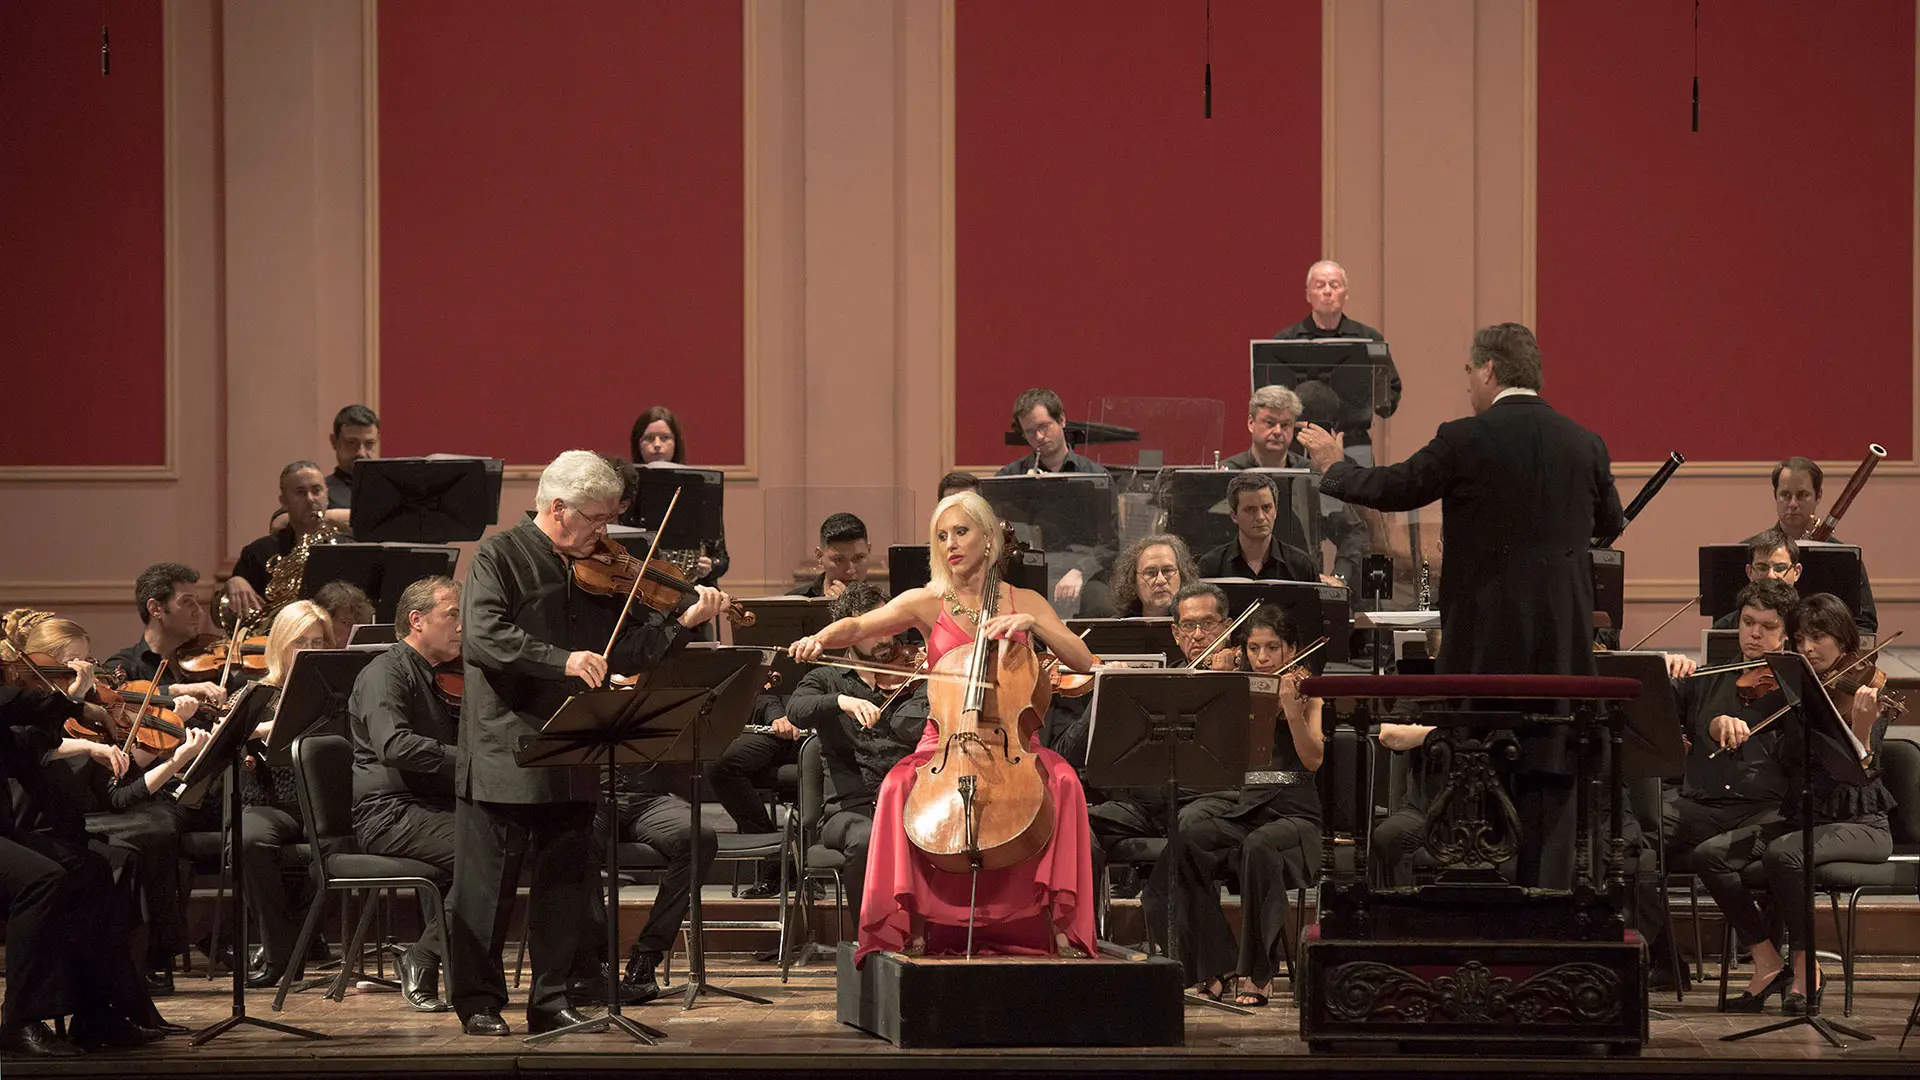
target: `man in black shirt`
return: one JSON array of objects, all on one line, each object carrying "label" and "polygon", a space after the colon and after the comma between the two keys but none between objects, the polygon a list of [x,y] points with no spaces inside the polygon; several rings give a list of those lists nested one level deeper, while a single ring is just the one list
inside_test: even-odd
[{"label": "man in black shirt", "polygon": [[[1063,403],[1055,391],[1032,387],[1017,398],[1013,408],[1013,420],[1031,449],[1030,453],[1002,467],[995,475],[1002,477],[1058,473],[1107,474],[1106,468],[1069,449]],[[1060,573],[1051,588],[1051,599],[1068,614],[1083,606],[1102,611],[1109,607],[1107,583],[1099,581],[1098,595],[1082,602],[1081,593],[1107,568],[1116,552],[1110,543],[1073,544],[1063,549],[1048,541],[1049,579]],[[1098,529],[1093,530],[1098,535],[1109,535]]]},{"label": "man in black shirt", "polygon": [[836,513],[827,517],[819,527],[818,542],[813,553],[821,572],[793,591],[792,595],[833,598],[838,596],[849,584],[865,580],[869,573],[872,550],[867,527],[859,517],[850,513]]},{"label": "man in black shirt", "polygon": [[[1381,342],[1386,340],[1381,332],[1346,316],[1343,308],[1348,292],[1346,271],[1337,263],[1324,259],[1309,268],[1305,295],[1312,311],[1307,318],[1275,334],[1276,340],[1362,339]],[[1337,429],[1343,435],[1347,455],[1361,465],[1373,465],[1370,432],[1371,416],[1344,416]],[[1397,371],[1389,358],[1385,399],[1374,402],[1374,410],[1380,417],[1390,417],[1397,409],[1402,393],[1402,383]]]},{"label": "man in black shirt", "polygon": [[[528,1001],[529,1026],[536,1032],[583,1019],[569,1003],[569,982],[599,977],[601,936],[594,926],[600,860],[591,833],[601,780],[592,766],[522,768],[515,755],[572,694],[602,685],[610,673],[648,671],[728,603],[724,593],[699,585],[692,603],[670,618],[637,608],[626,616],[623,635],[607,647],[626,601],[581,591],[572,576],[573,560],[591,557],[616,514],[622,487],[620,475],[592,451],[567,451],[545,468],[535,497],[536,516],[484,540],[473,554],[463,596],[464,691],[455,780],[456,883],[451,901],[450,997],[468,1035],[508,1035],[500,1010],[508,1000],[501,955],[522,857],[533,860],[528,942],[534,974]],[[639,943],[662,952],[678,928],[691,871],[684,856],[674,864]],[[644,981],[658,995],[649,968]],[[670,897],[676,877],[681,896]]]},{"label": "man in black shirt", "polygon": [[[394,613],[397,642],[361,670],[349,701],[349,731],[353,749],[353,824],[360,846],[370,854],[409,858],[435,866],[452,879],[455,843],[454,788],[458,720],[436,688],[435,669],[461,658],[460,586],[449,578],[437,575],[414,582],[403,591]],[[404,1000],[417,1011],[442,1012],[451,1007],[438,997],[439,970],[445,945],[437,922],[429,920],[420,940],[397,962]]]},{"label": "man in black shirt", "polygon": [[[146,568],[135,582],[135,600],[144,628],[141,640],[115,653],[104,667],[119,671],[129,681],[153,680],[163,659],[171,658],[178,649],[200,635],[207,625],[205,612],[196,593],[189,586],[199,581],[200,573],[179,563],[158,563]],[[167,684],[159,693],[190,696],[208,705],[224,705],[227,694],[221,687],[209,681],[180,681]],[[170,665],[168,670],[178,675],[178,670]]]},{"label": "man in black shirt", "polygon": [[[1683,784],[1679,796],[1665,807],[1665,836],[1670,853],[1696,852],[1696,861],[1710,861],[1716,853],[1723,857],[1738,832],[1777,820],[1789,787],[1775,729],[1750,736],[1750,728],[1783,703],[1778,692],[1751,703],[1742,700],[1736,688],[1742,671],[1675,680],[1675,690],[1689,745]],[[1744,586],[1737,599],[1741,657],[1748,662],[1787,648],[1786,620],[1800,599],[1784,581],[1764,580]]]},{"label": "man in black shirt", "polygon": [[[1780,581],[1795,587],[1802,574],[1798,545],[1777,526],[1750,537],[1746,541],[1748,560],[1745,570],[1749,583],[1771,580]],[[1741,608],[1736,598],[1735,608],[1713,621],[1712,628],[1717,630],[1738,629],[1740,624]]]},{"label": "man in black shirt", "polygon": [[[1786,537],[1798,543],[1803,541],[1820,521],[1819,505],[1823,495],[1823,469],[1809,458],[1795,456],[1779,462],[1772,471],[1771,480],[1775,501],[1778,527]],[[1863,633],[1877,634],[1877,611],[1863,559],[1861,570],[1861,592],[1855,623]],[[1845,543],[1837,536],[1831,536],[1826,542],[1836,544]]]},{"label": "man in black shirt", "polygon": [[[1298,423],[1308,415],[1301,395],[1286,387],[1273,385],[1258,388],[1249,400],[1247,426],[1251,441],[1249,449],[1220,461],[1224,469],[1312,469],[1311,461],[1292,447]],[[1321,535],[1335,544],[1334,574],[1344,580],[1357,580],[1367,540],[1366,529],[1353,510],[1337,500],[1316,492],[1317,510]],[[1289,506],[1289,521],[1285,522],[1283,534],[1299,542],[1304,550],[1307,531]],[[1319,393],[1333,400],[1328,415],[1337,415],[1337,398],[1325,384],[1307,383],[1304,393]]]},{"label": "man in black shirt", "polygon": [[[825,815],[820,827],[819,843],[845,856],[844,887],[854,927],[858,927],[874,803],[884,774],[918,743],[926,713],[896,708],[880,711],[891,692],[880,689],[873,673],[819,665],[804,675],[787,704],[787,716],[795,728],[819,737],[827,775]],[[875,586],[856,582],[835,599],[829,611],[833,620],[856,617],[882,606],[885,598]],[[880,648],[852,647],[852,660],[877,664],[895,663],[890,641]],[[913,694],[901,693],[902,705]]]},{"label": "man in black shirt", "polygon": [[[367,406],[355,404],[344,407],[335,416],[329,441],[336,458],[336,467],[325,478],[329,499],[328,504],[341,524],[347,524],[346,512],[351,508],[355,464],[362,460],[377,459],[380,433],[378,416]],[[288,528],[289,520],[287,510],[277,510],[270,521],[270,532],[282,532]]]},{"label": "man in black shirt", "polygon": [[1226,496],[1230,517],[1236,528],[1236,538],[1198,557],[1197,562],[1202,578],[1245,578],[1255,580],[1318,581],[1320,577],[1315,556],[1276,537],[1274,527],[1278,505],[1273,485],[1266,476],[1253,472],[1235,476],[1229,483]]},{"label": "man in black shirt", "polygon": [[[302,537],[323,528],[323,522],[328,522],[329,494],[326,480],[316,462],[303,460],[290,463],[281,471],[279,483],[281,507],[288,513],[289,529],[270,532],[246,545],[236,561],[232,575],[223,585],[230,605],[239,618],[246,619],[261,611],[271,575],[267,567],[270,559],[290,553]],[[326,527],[344,532],[343,519],[336,516]]]}]

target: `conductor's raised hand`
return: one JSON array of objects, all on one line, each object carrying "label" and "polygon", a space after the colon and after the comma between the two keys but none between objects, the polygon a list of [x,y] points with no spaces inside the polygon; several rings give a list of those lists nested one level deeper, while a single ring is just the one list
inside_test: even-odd
[{"label": "conductor's raised hand", "polygon": [[1296,438],[1309,457],[1315,470],[1324,473],[1329,467],[1342,459],[1344,455],[1344,441],[1342,436],[1330,432],[1310,422],[1302,422],[1296,430]]},{"label": "conductor's raised hand", "polygon": [[694,628],[712,620],[728,605],[729,599],[726,593],[710,587],[695,585],[696,601],[680,615],[678,622],[685,628]]},{"label": "conductor's raised hand", "polygon": [[570,654],[565,665],[565,674],[582,680],[590,689],[600,687],[606,679],[608,667],[606,658],[600,654],[588,651],[575,651]]}]

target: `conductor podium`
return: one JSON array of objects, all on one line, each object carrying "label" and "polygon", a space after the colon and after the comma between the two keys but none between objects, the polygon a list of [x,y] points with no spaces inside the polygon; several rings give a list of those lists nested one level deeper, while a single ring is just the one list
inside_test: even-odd
[{"label": "conductor podium", "polygon": [[[1311,1048],[1423,1046],[1535,1052],[1582,1049],[1633,1054],[1647,1041],[1646,947],[1625,925],[1625,850],[1620,799],[1607,799],[1607,822],[1595,844],[1593,791],[1620,791],[1627,706],[1642,693],[1636,678],[1442,675],[1314,677],[1301,692],[1326,700],[1329,730],[1351,725],[1362,738],[1390,699],[1414,708],[1448,769],[1424,816],[1425,842],[1440,871],[1434,884],[1397,888],[1371,887],[1366,879],[1368,832],[1333,833],[1323,847],[1320,921],[1306,932],[1299,978],[1301,1036]],[[1574,819],[1570,883],[1551,888],[1513,883],[1501,871],[1530,845],[1536,855],[1551,833],[1538,805],[1515,797],[1532,748],[1558,737],[1572,746],[1571,805],[1557,808]],[[1365,791],[1366,775],[1322,784],[1323,801],[1342,788]],[[1353,859],[1335,858],[1336,848],[1349,848]]]}]

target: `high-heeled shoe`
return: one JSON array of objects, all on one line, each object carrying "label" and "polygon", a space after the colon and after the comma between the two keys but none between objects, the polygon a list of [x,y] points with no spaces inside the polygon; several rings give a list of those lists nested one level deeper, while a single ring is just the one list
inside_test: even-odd
[{"label": "high-heeled shoe", "polygon": [[1735,1013],[1763,1013],[1766,999],[1776,992],[1784,991],[1791,983],[1791,975],[1790,968],[1784,967],[1756,994],[1750,991],[1744,991],[1736,997],[1727,1000],[1722,1007],[1722,1012]]},{"label": "high-heeled shoe", "polygon": [[[1783,1015],[1792,1016],[1805,1015],[1808,1010],[1808,996],[1797,992],[1788,991],[1782,996],[1781,1010]],[[1823,979],[1811,992],[1811,1002],[1813,1009],[1817,1011],[1826,986]]]}]

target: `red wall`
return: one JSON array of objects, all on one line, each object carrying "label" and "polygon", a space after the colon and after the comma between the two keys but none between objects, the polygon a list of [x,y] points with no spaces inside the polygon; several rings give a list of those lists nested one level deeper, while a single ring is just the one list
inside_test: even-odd
[{"label": "red wall", "polygon": [[1701,124],[1697,135],[1688,131],[1693,7],[1674,0],[1611,0],[1605,4],[1542,3],[1539,15],[1538,326],[1552,399],[1606,435],[1617,460],[1652,460],[1674,449],[1701,460],[1757,460],[1797,454],[1851,462],[1878,440],[1898,459],[1911,459],[1912,253],[1915,24],[1912,0],[1867,0],[1814,5],[1786,0],[1703,5],[1700,28]]},{"label": "red wall", "polygon": [[634,3],[618,0],[531,4],[518,0],[409,0],[381,5],[379,23],[381,409],[389,453],[474,452],[534,465],[579,445],[626,455],[631,421],[647,406],[664,403],[680,413],[694,462],[736,465],[744,460],[742,23],[739,3]]},{"label": "red wall", "polygon": [[1305,268],[1320,255],[1320,4],[1314,0],[1219,0],[1212,4],[1213,119],[1202,119],[1207,5],[1159,0],[967,0],[956,7],[957,461],[970,465],[1007,462],[1025,451],[1004,445],[1013,398],[1032,385],[1059,391],[1071,417],[1083,417],[1096,395],[1212,397],[1225,402],[1226,453],[1244,449],[1244,403],[1249,390],[1247,342],[1302,318]]},{"label": "red wall", "polygon": [[[17,404],[0,427],[0,466],[155,465],[165,464],[165,162],[161,5],[144,0],[71,3],[64,0],[13,0],[0,6],[0,357],[4,361],[6,395]],[[101,26],[111,28],[111,75],[101,74]]]}]

